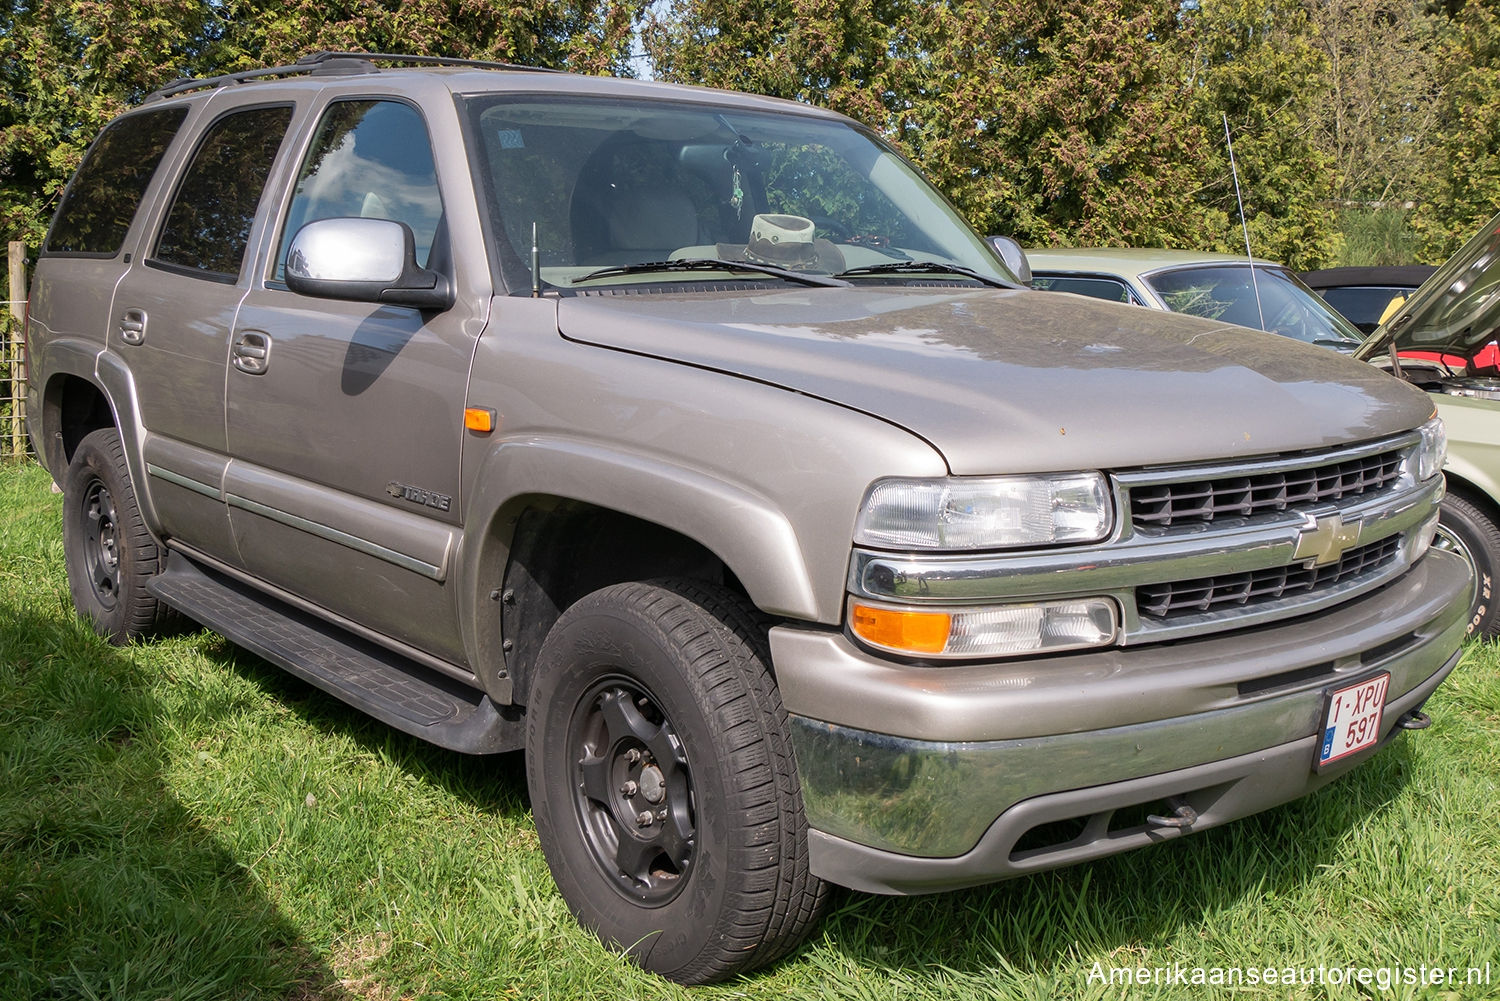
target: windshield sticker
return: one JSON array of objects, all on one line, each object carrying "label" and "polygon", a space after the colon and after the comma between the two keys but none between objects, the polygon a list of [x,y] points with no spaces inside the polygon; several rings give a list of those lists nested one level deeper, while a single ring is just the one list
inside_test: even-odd
[{"label": "windshield sticker", "polygon": [[498,131],[497,135],[501,149],[525,149],[525,144],[522,132],[518,129],[503,129]]}]

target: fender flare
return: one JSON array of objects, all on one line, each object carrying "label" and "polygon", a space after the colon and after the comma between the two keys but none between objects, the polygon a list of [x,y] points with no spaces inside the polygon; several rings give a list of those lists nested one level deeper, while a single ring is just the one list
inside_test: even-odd
[{"label": "fender flare", "polygon": [[491,594],[502,579],[508,561],[516,522],[533,498],[552,497],[592,504],[656,524],[696,541],[715,554],[733,572],[758,608],[772,614],[815,622],[821,613],[797,534],[788,518],[767,498],[753,490],[647,454],[614,449],[590,441],[559,437],[532,437],[500,443],[482,459],[466,506],[464,535],[456,573],[464,643],[477,670],[492,692],[510,687],[505,680],[485,676],[501,669],[498,630],[480,628],[494,614]]}]

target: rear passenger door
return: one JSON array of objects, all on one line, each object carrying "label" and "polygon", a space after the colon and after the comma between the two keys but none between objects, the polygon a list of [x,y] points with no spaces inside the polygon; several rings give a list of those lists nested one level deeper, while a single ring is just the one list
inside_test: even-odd
[{"label": "rear passenger door", "polygon": [[249,284],[249,249],[257,235],[257,209],[295,113],[291,102],[231,108],[214,117],[211,102],[204,129],[178,178],[155,227],[115,291],[108,334],[108,348],[126,361],[134,379],[141,422],[147,433],[144,449],[151,494],[164,537],[226,563],[239,564],[238,555],[230,535],[222,488],[228,462],[224,421],[224,371],[235,314]]},{"label": "rear passenger door", "polygon": [[[407,224],[414,232],[418,263],[453,274],[445,244],[444,198],[425,119],[415,106],[398,100],[352,98],[331,101],[320,114],[269,248],[266,272],[239,309],[227,378],[227,443],[236,460],[229,473],[230,518],[247,568],[262,579],[351,621],[448,661],[463,662],[449,577],[459,536],[459,472],[465,394],[475,335],[465,327],[463,306],[442,312],[305,297],[289,291],[281,280],[288,247],[301,225],[329,217],[387,218]],[[448,184],[468,183],[460,171]]]}]

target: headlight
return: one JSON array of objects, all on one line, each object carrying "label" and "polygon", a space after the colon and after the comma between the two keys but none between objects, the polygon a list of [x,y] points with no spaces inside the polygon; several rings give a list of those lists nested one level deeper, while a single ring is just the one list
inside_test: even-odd
[{"label": "headlight", "polygon": [[956,477],[933,479],[886,479],[875,482],[868,492],[855,526],[854,540],[857,545],[897,549],[975,550],[1104,540],[1111,528],[1111,509],[1105,477],[1096,472],[1032,476]]},{"label": "headlight", "polygon": [[1416,453],[1416,476],[1419,481],[1425,481],[1439,474],[1442,470],[1446,458],[1447,436],[1441,417],[1434,417],[1419,428],[1421,440]]},{"label": "headlight", "polygon": [[1048,652],[1112,644],[1119,624],[1115,603],[1108,598],[1092,597],[1053,601],[975,606],[917,608],[852,599],[849,607],[851,632],[865,643],[882,650],[912,656],[936,658],[976,658]]}]

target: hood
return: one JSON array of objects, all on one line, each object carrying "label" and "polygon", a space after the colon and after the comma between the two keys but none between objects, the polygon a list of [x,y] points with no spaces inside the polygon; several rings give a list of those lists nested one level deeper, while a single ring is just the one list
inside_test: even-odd
[{"label": "hood", "polygon": [[[1500,338],[1500,216],[1496,216],[1415,291],[1395,314],[1377,329],[1356,354],[1360,359],[1375,360],[1377,355],[1388,351],[1393,343],[1399,352],[1427,352],[1456,367],[1475,360],[1486,346]],[[1494,368],[1494,352],[1489,352],[1487,366]]]},{"label": "hood", "polygon": [[1433,408],[1426,396],[1369,366],[1290,339],[1174,314],[1054,293],[981,289],[951,290],[853,288],[763,293],[576,297],[559,300],[559,331],[569,339],[718,370],[828,400],[897,424],[938,448],[956,475],[1125,467],[1275,453],[1331,446],[1407,430],[1429,417]]}]

